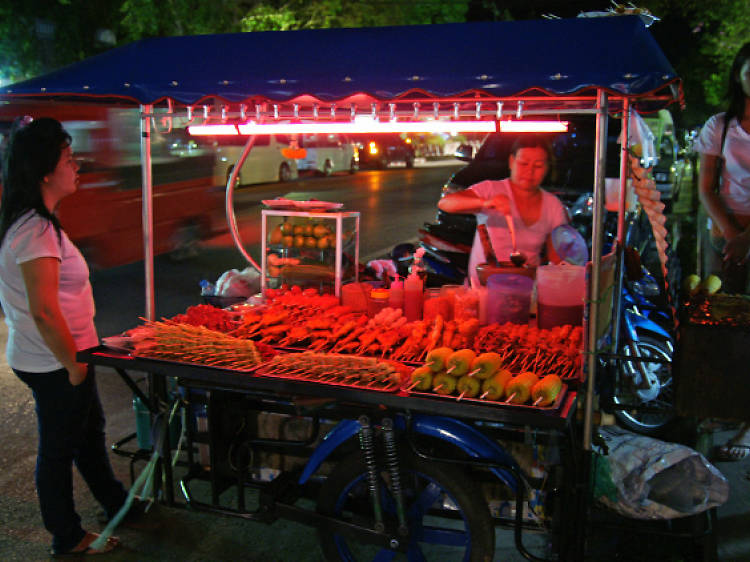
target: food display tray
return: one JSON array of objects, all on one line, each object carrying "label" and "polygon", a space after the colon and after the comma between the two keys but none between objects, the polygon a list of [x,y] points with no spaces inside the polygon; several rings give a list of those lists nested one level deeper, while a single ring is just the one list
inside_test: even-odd
[{"label": "food display tray", "polygon": [[567,386],[564,382],[560,391],[553,403],[547,406],[535,406],[532,404],[515,404],[499,401],[485,399],[465,397],[459,400],[459,395],[444,395],[432,392],[427,392],[411,390],[407,390],[405,387],[401,390],[409,395],[427,398],[447,400],[460,403],[490,405],[494,407],[507,408],[515,410],[523,410],[539,412],[555,412],[559,410],[565,401],[567,390]]},{"label": "food display tray", "polygon": [[559,398],[561,402],[559,409],[499,404],[478,400],[457,400],[453,397],[445,398],[429,393],[412,394],[404,391],[388,392],[315,383],[300,379],[258,376],[257,371],[241,372],[221,368],[190,364],[180,364],[174,361],[137,358],[121,351],[109,349],[102,345],[78,352],[78,360],[94,365],[113,368],[120,376],[125,377],[131,372],[144,372],[156,375],[176,377],[183,381],[195,383],[209,389],[217,389],[237,392],[264,393],[277,397],[281,395],[319,397],[346,404],[358,404],[365,408],[374,408],[424,414],[534,426],[539,428],[558,429],[565,427],[571,422],[577,406],[577,393],[570,390]]},{"label": "food display tray", "polygon": [[271,370],[265,365],[261,364],[253,374],[259,376],[276,378],[288,380],[294,380],[352,389],[385,392],[389,393],[398,392],[402,387],[397,384],[391,384],[381,387],[356,383],[350,383],[333,380],[320,379],[318,375],[312,375],[300,369],[297,375],[287,373],[277,373]]}]

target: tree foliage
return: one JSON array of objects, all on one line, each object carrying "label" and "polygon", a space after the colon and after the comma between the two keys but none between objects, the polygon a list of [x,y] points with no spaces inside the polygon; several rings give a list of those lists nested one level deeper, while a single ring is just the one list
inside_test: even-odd
[{"label": "tree foliage", "polygon": [[313,2],[306,0],[265,0],[255,4],[242,18],[242,31],[286,30],[316,28],[369,27],[396,25],[442,23],[465,21],[465,17],[468,6],[468,0],[455,0],[448,2],[440,0],[415,0],[411,2],[402,2],[395,0],[320,0]]}]

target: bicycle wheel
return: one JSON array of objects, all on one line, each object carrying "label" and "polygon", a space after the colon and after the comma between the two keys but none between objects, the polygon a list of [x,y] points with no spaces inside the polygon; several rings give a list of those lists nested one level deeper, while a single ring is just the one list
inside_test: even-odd
[{"label": "bicycle wheel", "polygon": [[[326,559],[333,561],[406,560],[412,561],[443,560],[474,562],[492,560],[494,551],[494,530],[486,501],[466,473],[453,467],[427,462],[409,453],[404,453],[401,460],[401,477],[406,517],[410,535],[407,553],[381,548],[375,545],[361,544],[329,531],[319,529],[320,544]],[[374,519],[366,468],[360,454],[356,453],[340,464],[331,474],[321,488],[318,509],[320,513],[373,528]],[[394,499],[388,473],[382,470],[379,474],[379,490],[386,527],[395,529],[398,524]]]},{"label": "bicycle wheel", "polygon": [[[654,381],[650,389],[641,389],[633,382],[641,377],[637,362],[624,360],[621,364],[613,398],[615,405],[638,405],[639,407],[624,409],[615,409],[615,416],[623,426],[638,433],[649,435],[657,433],[674,418],[674,391],[672,373],[672,353],[666,341],[648,336],[640,336],[640,340],[635,344],[642,358],[657,358],[671,363],[652,362],[644,361],[643,363],[649,378]],[[622,353],[632,355],[630,348],[626,345]]]}]

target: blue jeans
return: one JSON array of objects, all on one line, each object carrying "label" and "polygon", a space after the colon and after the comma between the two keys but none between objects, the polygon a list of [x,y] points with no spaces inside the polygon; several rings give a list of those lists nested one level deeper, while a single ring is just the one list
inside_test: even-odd
[{"label": "blue jeans", "polygon": [[95,498],[110,516],[114,515],[125,501],[127,493],[121,482],[115,478],[109,459],[104,432],[105,420],[96,385],[94,370],[90,365],[86,380],[76,387],[69,383],[67,369],[44,373],[31,373],[13,370],[17,376],[31,388],[36,404],[39,441],[35,476],[38,497],[44,526],[53,535],[52,548],[58,551],[67,551],[76,546],[85,535],[80,518],[74,507],[72,466],[74,462]]}]

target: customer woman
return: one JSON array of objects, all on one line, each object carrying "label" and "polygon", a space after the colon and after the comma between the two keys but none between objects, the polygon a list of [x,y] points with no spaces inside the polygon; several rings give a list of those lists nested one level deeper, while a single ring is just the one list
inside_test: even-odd
[{"label": "customer woman", "polygon": [[[447,195],[440,200],[438,205],[441,210],[452,213],[476,214],[477,223],[486,225],[495,254],[500,261],[508,260],[513,248],[506,215],[510,215],[516,230],[518,250],[525,255],[528,265],[539,265],[549,236],[553,229],[568,222],[567,211],[558,198],[540,187],[549,169],[553,157],[551,148],[544,138],[535,135],[523,135],[513,144],[509,158],[510,177],[499,181],[487,180],[478,183],[462,191]],[[469,262],[469,276],[476,278],[476,265],[487,262],[477,233],[475,235]]]},{"label": "customer woman", "polygon": [[[750,41],[742,46],[735,57],[730,70],[728,86],[729,102],[727,111],[710,117],[702,129],[694,148],[700,155],[699,195],[710,221],[711,231],[706,249],[706,273],[718,274],[722,279],[724,288],[727,292],[740,293],[750,293],[750,277],[748,273],[748,259],[750,255]],[[717,451],[718,460],[740,460],[750,454],[750,424],[743,424],[739,432]]]},{"label": "customer woman", "polygon": [[71,138],[58,121],[48,118],[26,119],[15,122],[3,159],[2,196],[0,207],[0,300],[8,327],[7,362],[19,378],[31,388],[36,404],[39,440],[35,477],[43,524],[52,535],[52,555],[96,554],[111,551],[119,542],[112,537],[99,549],[89,546],[99,535],[84,530],[74,506],[72,466],[74,462],[94,496],[111,518],[125,502],[127,492],[113,474],[105,443],[103,413],[92,368],[76,360],[76,351],[99,344],[94,322],[94,304],[87,265],[77,248],[71,243],[54,214],[61,200],[77,190],[78,168],[71,149]]}]

